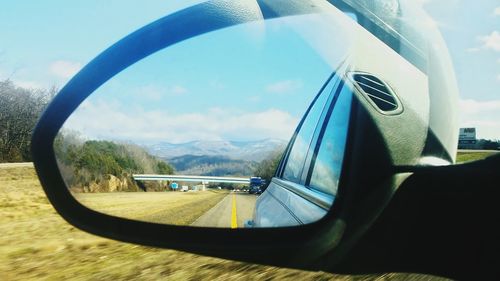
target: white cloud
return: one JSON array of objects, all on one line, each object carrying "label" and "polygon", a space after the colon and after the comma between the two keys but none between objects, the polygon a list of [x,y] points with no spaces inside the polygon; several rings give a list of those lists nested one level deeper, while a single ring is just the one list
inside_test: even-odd
[{"label": "white cloud", "polygon": [[82,68],[82,64],[78,62],[69,61],[63,60],[59,60],[52,62],[49,68],[52,73],[57,76],[61,78],[67,79],[72,77],[73,76]]},{"label": "white cloud", "polygon": [[35,81],[23,80],[17,80],[17,79],[13,81],[15,85],[23,88],[30,89],[38,89],[45,88],[41,84]]},{"label": "white cloud", "polygon": [[261,101],[261,97],[257,95],[253,95],[255,96],[251,96],[247,98],[248,101],[253,103],[257,103]]},{"label": "white cloud", "polygon": [[472,114],[483,113],[489,111],[499,111],[500,113],[500,100],[482,101],[478,101],[471,99],[461,99],[459,102],[459,107],[461,112],[468,114]]},{"label": "white cloud", "polygon": [[415,3],[419,5],[424,5],[432,1],[428,0],[415,0]]},{"label": "white cloud", "polygon": [[[13,82],[16,86],[21,87],[27,89],[47,89],[51,87],[47,80],[40,79],[36,79],[36,75],[32,75],[33,70],[24,68],[19,68],[9,71],[0,67],[0,80],[9,80]],[[43,72],[42,70],[37,72]]]},{"label": "white cloud", "polygon": [[477,37],[483,43],[482,48],[486,49],[490,49],[498,52],[499,50],[500,52],[500,34],[498,31],[494,31],[489,35]]},{"label": "white cloud", "polygon": [[495,16],[500,16],[500,6],[495,8],[493,13],[494,13]]},{"label": "white cloud", "polygon": [[479,101],[471,99],[464,99],[459,101],[460,127],[477,127],[478,138],[493,139],[500,139],[500,100]]},{"label": "white cloud", "polygon": [[153,84],[142,86],[134,90],[135,96],[153,101],[158,101],[168,95],[171,96],[177,96],[185,94],[189,92],[185,87],[179,85],[175,85],[171,87],[163,87]]},{"label": "white cloud", "polygon": [[139,87],[136,91],[138,97],[146,99],[153,101],[157,101],[161,100],[164,95],[164,90],[159,88],[159,87],[152,85],[146,85],[148,86]]},{"label": "white cloud", "polygon": [[73,114],[65,125],[65,129],[78,131],[84,136],[91,138],[130,141],[166,141],[176,143],[197,140],[229,140],[246,138],[251,139],[275,138],[288,140],[299,121],[287,112],[275,109],[270,109],[259,112],[247,112],[235,109],[217,108],[212,108],[202,112],[175,113],[167,111],[146,111],[142,108],[125,108],[117,102],[107,103],[101,100],[93,102],[87,101],[80,106],[77,112]]},{"label": "white cloud", "polygon": [[220,81],[218,80],[213,80],[209,82],[209,86],[213,88],[218,90],[222,90],[226,89],[226,85]]},{"label": "white cloud", "polygon": [[280,94],[289,93],[294,91],[302,87],[302,82],[299,80],[281,80],[283,81],[278,81],[274,83],[267,85],[265,89],[266,89],[267,92],[272,93]]},{"label": "white cloud", "polygon": [[428,5],[429,6],[438,7],[442,9],[446,9],[448,10],[452,9],[461,4],[461,0],[437,0],[439,1],[433,0],[411,0],[417,5],[424,6]]},{"label": "white cloud", "polygon": [[182,95],[188,93],[188,90],[184,87],[179,85],[175,85],[169,89],[169,92],[174,95]]},{"label": "white cloud", "polygon": [[465,49],[467,50],[465,51],[470,52],[472,53],[477,52],[481,50],[481,48],[477,47],[472,47],[470,48]]}]

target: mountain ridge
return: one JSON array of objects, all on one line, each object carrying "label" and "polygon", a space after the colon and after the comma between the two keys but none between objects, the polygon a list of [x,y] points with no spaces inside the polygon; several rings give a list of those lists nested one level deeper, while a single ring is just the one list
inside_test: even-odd
[{"label": "mountain ridge", "polygon": [[286,146],[286,141],[278,139],[269,139],[250,141],[229,141],[231,140],[209,141],[197,140],[181,143],[160,142],[155,144],[144,145],[148,152],[158,157],[168,160],[177,157],[186,155],[201,156],[223,156],[233,160],[239,160],[254,161],[258,162],[263,160],[271,153]]},{"label": "mountain ridge", "polygon": [[169,159],[168,163],[173,166],[178,174],[191,175],[216,176],[248,176],[253,174],[255,169],[257,166],[257,162],[253,161],[231,159],[227,157],[218,155],[211,156],[203,155],[199,156],[195,155],[184,155],[182,156],[174,157]]}]

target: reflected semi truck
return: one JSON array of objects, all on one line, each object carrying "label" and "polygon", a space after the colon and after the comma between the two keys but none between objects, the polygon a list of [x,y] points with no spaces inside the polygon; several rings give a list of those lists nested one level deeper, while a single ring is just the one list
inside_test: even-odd
[{"label": "reflected semi truck", "polygon": [[251,194],[258,194],[262,193],[262,187],[265,183],[265,179],[264,181],[261,177],[251,177],[250,179],[250,183],[248,193]]}]

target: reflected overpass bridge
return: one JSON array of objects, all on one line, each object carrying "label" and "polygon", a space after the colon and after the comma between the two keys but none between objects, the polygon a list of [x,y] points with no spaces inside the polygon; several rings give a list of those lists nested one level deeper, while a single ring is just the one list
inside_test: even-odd
[{"label": "reflected overpass bridge", "polygon": [[144,174],[133,174],[132,176],[135,181],[169,181],[192,182],[200,182],[204,184],[212,182],[223,183],[232,183],[249,184],[252,177],[230,177],[208,176],[204,176],[182,175],[166,175]]}]

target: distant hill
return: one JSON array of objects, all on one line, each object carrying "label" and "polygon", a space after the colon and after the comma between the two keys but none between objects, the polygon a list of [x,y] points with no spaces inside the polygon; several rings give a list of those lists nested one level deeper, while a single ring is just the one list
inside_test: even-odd
[{"label": "distant hill", "polygon": [[251,141],[194,141],[176,144],[165,142],[144,146],[150,154],[166,159],[171,159],[177,157],[186,155],[197,156],[222,156],[231,159],[236,160],[255,161],[259,162],[268,157],[272,152],[277,150],[286,146],[286,141],[277,139],[263,139],[265,140]]},{"label": "distant hill", "polygon": [[184,155],[168,159],[170,165],[174,166],[177,174],[194,175],[217,176],[248,176],[252,175],[257,165],[256,161],[236,160],[224,156],[196,155]]}]

